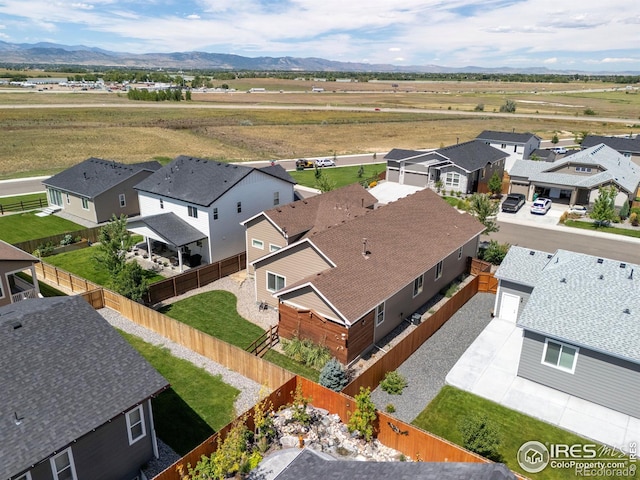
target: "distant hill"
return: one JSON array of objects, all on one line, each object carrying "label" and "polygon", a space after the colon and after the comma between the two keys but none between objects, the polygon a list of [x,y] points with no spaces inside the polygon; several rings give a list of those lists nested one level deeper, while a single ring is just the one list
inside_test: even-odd
[{"label": "distant hill", "polygon": [[[32,44],[17,44],[0,41],[0,64],[103,66],[142,68],[158,68],[190,70],[195,69],[322,72],[376,72],[449,73],[489,73],[504,74],[515,73],[538,74],[562,74],[585,73],[577,71],[553,71],[543,67],[535,67],[524,69],[504,68],[487,68],[472,66],[455,68],[433,65],[400,66],[388,64],[375,64],[333,61],[320,58],[276,57],[246,57],[237,55],[194,51],[190,52],[158,53],[139,54],[116,52],[81,45],[69,46],[44,42]],[[638,72],[618,72],[617,75],[638,75]]]}]

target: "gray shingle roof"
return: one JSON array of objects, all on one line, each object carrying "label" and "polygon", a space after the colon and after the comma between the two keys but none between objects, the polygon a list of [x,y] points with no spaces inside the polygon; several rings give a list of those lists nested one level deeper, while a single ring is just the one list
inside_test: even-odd
[{"label": "gray shingle roof", "polygon": [[506,132],[485,130],[479,134],[476,138],[480,140],[486,140],[498,142],[512,143],[516,143],[523,144],[528,142],[532,138],[537,138],[540,140],[535,134],[528,132],[524,133]]},{"label": "gray shingle roof", "polygon": [[[88,433],[165,388],[169,383],[144,359],[96,312],[79,296],[26,300],[0,308],[0,418],[0,436],[2,443],[0,450],[0,478],[9,478],[63,448],[74,440]],[[18,426],[14,420],[16,416],[22,420]]]},{"label": "gray shingle roof", "polygon": [[279,165],[272,166],[259,169],[247,166],[207,160],[185,156],[180,156],[135,186],[137,190],[187,202],[196,205],[209,206],[249,174],[256,170],[294,184],[295,180]]},{"label": "gray shingle roof", "polygon": [[436,152],[448,159],[456,165],[462,168],[468,172],[473,172],[484,167],[489,163],[493,163],[498,161],[507,157],[506,153],[487,144],[479,140],[473,140],[466,142],[449,146],[439,149]]},{"label": "gray shingle roof", "polygon": [[146,226],[157,234],[169,243],[177,247],[182,246],[207,238],[207,236],[183,220],[173,212],[166,213],[141,217],[130,218],[127,223],[128,228],[133,229],[142,225]]},{"label": "gray shingle roof", "polygon": [[127,180],[141,171],[154,172],[162,167],[157,161],[145,162],[137,164],[124,164],[109,160],[105,160],[92,157],[53,176],[43,182],[44,185],[53,187],[63,191],[72,193],[79,196],[91,199]]},{"label": "gray shingle roof", "polygon": [[625,153],[626,152],[634,154],[640,154],[640,138],[636,136],[635,138],[621,137],[613,137],[594,135],[588,135],[582,140],[581,147],[584,149],[592,147],[603,143],[608,146],[621,153]]},{"label": "gray shingle roof", "polygon": [[36,263],[40,261],[37,257],[27,253],[20,249],[4,241],[0,240],[0,261],[27,261],[31,262]]},{"label": "gray shingle roof", "polygon": [[640,297],[637,293],[640,287],[640,266],[627,263],[559,249],[549,260],[543,251],[529,257],[526,249],[512,246],[497,274],[500,278],[516,280],[535,287],[517,322],[523,328],[617,357],[640,363]]},{"label": "gray shingle roof", "polygon": [[418,157],[426,154],[430,152],[414,150],[398,149],[394,148],[389,152],[385,155],[384,160],[403,160]]}]

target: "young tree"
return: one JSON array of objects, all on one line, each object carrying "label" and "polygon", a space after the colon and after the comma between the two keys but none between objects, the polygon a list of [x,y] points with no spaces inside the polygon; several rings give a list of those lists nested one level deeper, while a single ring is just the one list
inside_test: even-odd
[{"label": "young tree", "polygon": [[112,277],[116,277],[123,268],[125,264],[125,258],[126,252],[134,243],[130,233],[127,229],[127,216],[123,215],[116,217],[114,213],[110,222],[101,228],[99,235],[99,245],[97,246],[98,252],[96,256],[98,261],[102,262],[110,273]]},{"label": "young tree", "polygon": [[143,300],[148,290],[148,281],[144,274],[144,270],[136,261],[125,263],[115,277],[112,277],[111,286],[115,291],[132,300],[139,302]]},{"label": "young tree", "polygon": [[502,461],[502,457],[499,451],[499,447],[501,443],[501,437],[499,429],[485,416],[479,417],[468,417],[463,420],[459,426],[459,429],[463,439],[463,446],[469,450],[497,462]]},{"label": "young tree", "polygon": [[320,373],[319,380],[320,385],[324,386],[332,390],[339,392],[347,385],[348,380],[344,366],[336,359],[332,357],[325,365]]},{"label": "young tree", "polygon": [[503,113],[514,113],[516,110],[516,105],[515,101],[507,99],[503,105],[501,105],[499,111]]},{"label": "young tree", "polygon": [[502,191],[502,179],[498,173],[499,172],[494,172],[488,183],[488,188],[490,192],[494,195],[499,195]]},{"label": "young tree", "polygon": [[624,220],[629,216],[630,208],[629,201],[630,200],[626,199],[622,207],[620,208],[619,213],[619,217],[623,220]]},{"label": "young tree", "polygon": [[349,432],[358,432],[359,435],[367,441],[371,440],[373,436],[373,422],[376,418],[375,405],[371,399],[370,394],[370,388],[360,387],[360,393],[355,396],[356,404],[356,409],[351,415],[348,422],[348,428]]},{"label": "young tree", "polygon": [[615,205],[615,198],[617,194],[617,190],[614,185],[609,187],[600,187],[598,196],[594,203],[590,217],[595,220],[595,226],[598,227],[607,225],[616,218]]},{"label": "young tree", "polygon": [[320,172],[320,173],[316,178],[316,187],[323,193],[336,189],[336,182],[327,176],[324,172]]},{"label": "young tree", "polygon": [[551,140],[551,143],[555,145],[558,143],[559,143],[559,139],[558,135],[554,133],[554,134]]},{"label": "young tree", "polygon": [[488,194],[475,193],[469,199],[469,212],[477,218],[486,228],[485,233],[497,232],[499,228],[495,219],[498,213],[499,203],[492,200]]}]

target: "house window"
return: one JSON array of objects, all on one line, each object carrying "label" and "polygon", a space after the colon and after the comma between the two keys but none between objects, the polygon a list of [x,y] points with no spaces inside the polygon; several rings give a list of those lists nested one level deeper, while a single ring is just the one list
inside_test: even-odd
[{"label": "house window", "polygon": [[413,297],[415,297],[420,294],[423,290],[424,275],[421,275],[414,280],[413,289]]},{"label": "house window", "polygon": [[435,278],[436,280],[442,277],[443,265],[443,261],[441,261],[436,265]]},{"label": "house window", "polygon": [[66,450],[51,458],[50,462],[54,480],[77,480],[77,477],[71,448],[66,449]]},{"label": "house window", "polygon": [[159,199],[160,205],[160,209],[164,209],[164,203],[163,199]]},{"label": "house window", "polygon": [[213,211],[213,219],[216,220],[218,219],[218,208],[214,208]]},{"label": "house window", "polygon": [[460,247],[458,251],[458,259],[459,261],[462,257],[463,253],[463,247]]},{"label": "house window", "polygon": [[506,144],[502,143],[504,144],[501,144],[501,148],[504,149],[506,149]]},{"label": "house window", "polygon": [[49,192],[49,197],[51,204],[56,205],[62,207],[62,195],[60,191],[54,189],[50,189]]},{"label": "house window", "polygon": [[592,169],[589,167],[575,167],[575,171],[578,172],[587,173],[591,173]]},{"label": "house window", "polygon": [[385,306],[384,302],[383,302],[376,307],[376,326],[378,326],[384,322]]},{"label": "house window", "polygon": [[70,196],[67,192],[66,196],[66,200],[67,204],[70,204]]},{"label": "house window", "polygon": [[4,298],[5,295],[4,294],[2,283],[0,280],[0,299]]},{"label": "house window", "polygon": [[241,202],[237,202],[237,213],[241,213],[242,211],[242,204]]},{"label": "house window", "polygon": [[82,208],[85,210],[89,210],[89,204],[88,199],[84,198],[82,198]]},{"label": "house window", "polygon": [[481,174],[481,178],[485,178],[486,172],[486,167],[484,168],[482,168]]},{"label": "house window", "polygon": [[128,433],[129,445],[131,445],[146,436],[146,432],[142,405],[140,405],[126,413],[127,433]]},{"label": "house window", "polygon": [[119,195],[119,199],[120,207],[122,208],[126,206],[126,199],[125,194],[121,194]]},{"label": "house window", "polygon": [[269,272],[267,272],[267,290],[273,292],[281,289],[285,287],[286,282],[285,277]]},{"label": "house window", "polygon": [[279,193],[277,190],[275,193],[274,191],[273,201],[273,205],[275,206],[279,205]]},{"label": "house window", "polygon": [[563,370],[574,373],[576,361],[577,360],[578,348],[574,347],[558,342],[546,339],[542,359],[542,363]]},{"label": "house window", "polygon": [[264,245],[263,241],[256,239],[252,239],[252,247],[260,249],[264,249]]},{"label": "house window", "polygon": [[199,217],[198,216],[198,212],[197,208],[192,206],[188,206],[188,216],[195,218]]},{"label": "house window", "polygon": [[278,245],[270,244],[269,249],[270,252],[274,252],[282,248]]},{"label": "house window", "polygon": [[445,185],[446,187],[450,187],[459,188],[460,182],[460,174],[456,172],[447,172],[445,176]]},{"label": "house window", "polygon": [[26,472],[26,473],[15,479],[13,480],[32,480],[31,474],[30,472]]}]

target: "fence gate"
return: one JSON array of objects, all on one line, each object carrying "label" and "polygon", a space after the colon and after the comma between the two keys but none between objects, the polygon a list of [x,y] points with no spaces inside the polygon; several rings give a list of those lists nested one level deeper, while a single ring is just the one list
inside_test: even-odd
[{"label": "fence gate", "polygon": [[263,357],[266,352],[275,345],[279,342],[278,325],[274,325],[276,326],[271,326],[268,330],[252,343],[246,350],[246,351],[260,357]]}]

